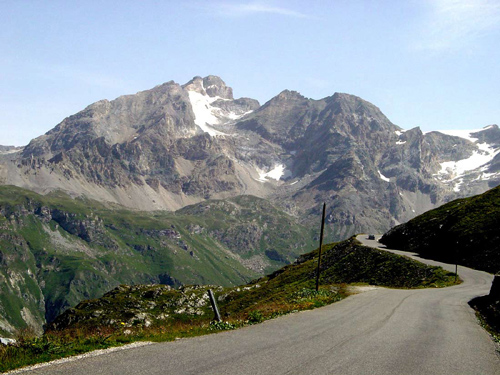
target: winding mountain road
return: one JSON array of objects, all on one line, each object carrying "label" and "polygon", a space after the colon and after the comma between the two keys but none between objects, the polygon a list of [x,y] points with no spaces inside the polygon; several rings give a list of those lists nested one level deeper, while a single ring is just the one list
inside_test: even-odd
[{"label": "winding mountain road", "polygon": [[[400,290],[377,288],[356,295],[324,308],[294,314],[234,331],[125,350],[28,371],[31,374],[117,374],[121,375],[160,374],[215,374],[219,375],[296,374],[384,375],[421,374],[456,374],[479,375],[500,374],[500,362],[495,345],[489,336],[478,324],[473,311],[466,303],[474,297],[488,294],[493,275],[459,266],[459,273],[464,283],[457,286],[440,289]],[[411,256],[425,263],[442,266],[454,272],[454,265],[448,265]],[[377,247],[377,242],[368,240],[358,237],[365,245]]]}]

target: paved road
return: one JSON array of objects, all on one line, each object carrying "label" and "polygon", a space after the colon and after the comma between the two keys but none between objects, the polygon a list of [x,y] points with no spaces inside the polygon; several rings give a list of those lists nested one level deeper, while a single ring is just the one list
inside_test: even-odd
[{"label": "paved road", "polygon": [[[488,335],[477,323],[473,312],[466,303],[472,298],[488,293],[493,277],[486,273],[460,267],[459,272],[464,281],[462,285],[441,289],[411,290],[395,290],[380,288],[361,293],[324,308],[294,314],[235,331],[130,349],[31,371],[30,374],[117,374],[121,375],[162,374],[232,374],[274,374],[342,374],[370,375],[413,374],[456,374],[479,375],[500,374],[500,360],[496,353],[494,344]],[[364,242],[377,247],[376,241]],[[454,266],[444,265],[452,271]],[[427,263],[439,263],[423,260]]]}]

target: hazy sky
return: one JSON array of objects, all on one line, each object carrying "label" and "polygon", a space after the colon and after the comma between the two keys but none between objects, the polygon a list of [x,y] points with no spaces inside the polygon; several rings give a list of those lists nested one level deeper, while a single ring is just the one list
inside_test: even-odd
[{"label": "hazy sky", "polygon": [[113,99],[121,95],[134,93],[171,80],[184,84],[194,76],[218,75],[233,89],[235,97],[257,98],[262,104],[285,89],[295,90],[308,97],[318,100],[339,91],[357,95],[379,107],[392,122],[406,129],[419,126],[424,130],[478,128],[500,122],[500,0],[432,0],[228,1],[151,0],[119,1],[48,1],[0,0],[0,145],[23,145],[52,128],[66,117],[101,99]]}]

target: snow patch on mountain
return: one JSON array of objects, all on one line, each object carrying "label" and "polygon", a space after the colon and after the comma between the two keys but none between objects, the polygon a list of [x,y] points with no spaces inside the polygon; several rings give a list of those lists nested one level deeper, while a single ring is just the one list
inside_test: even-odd
[{"label": "snow patch on mountain", "polygon": [[253,112],[252,110],[242,113],[238,113],[230,111],[226,111],[213,105],[214,102],[222,100],[225,101],[231,101],[231,99],[227,99],[216,96],[212,97],[207,95],[202,83],[202,93],[190,90],[188,93],[195,117],[195,124],[199,126],[201,130],[212,136],[224,136],[229,134],[224,133],[213,128],[213,125],[224,123],[229,120],[234,121]]},{"label": "snow patch on mountain", "polygon": [[381,179],[387,182],[390,182],[390,179],[383,175],[380,171],[381,170],[377,170]]},{"label": "snow patch on mountain", "polygon": [[225,116],[228,118],[232,120],[237,120],[244,116],[245,116],[253,112],[253,110],[248,111],[241,114],[238,114],[234,112],[230,112]]},{"label": "snow patch on mountain", "polygon": [[499,172],[495,173],[487,173],[483,172],[477,179],[478,180],[489,180],[493,177],[498,177],[500,174]]},{"label": "snow patch on mountain", "polygon": [[[438,131],[441,133],[452,136],[456,136],[470,141],[476,144],[478,150],[473,151],[472,155],[468,158],[457,161],[449,161],[441,163],[441,170],[437,173],[437,177],[444,182],[450,182],[458,179],[454,186],[454,191],[458,193],[463,182],[463,176],[469,172],[477,169],[491,162],[496,155],[500,152],[500,149],[497,150],[492,146],[486,143],[477,143],[478,139],[472,136],[472,134],[490,128],[486,127],[482,129],[470,130],[450,130]],[[477,179],[489,179],[491,176],[483,172]],[[484,166],[481,170],[482,171],[488,170]]]},{"label": "snow patch on mountain", "polygon": [[474,181],[479,181],[481,180],[486,181],[492,179],[490,178],[495,178],[500,177],[500,172],[493,172],[491,173],[487,172],[489,168],[487,167],[489,166],[485,166],[480,169],[478,177],[473,180]]},{"label": "snow patch on mountain", "polygon": [[495,156],[499,152],[494,150],[486,151],[481,146],[479,151],[474,151],[472,155],[468,158],[457,161],[450,161],[441,163],[441,169],[438,173],[438,175],[452,177],[446,180],[450,181],[463,176],[466,172],[474,170],[490,162]]},{"label": "snow patch on mountain", "polygon": [[259,177],[257,180],[261,182],[265,182],[271,179],[278,181],[282,178],[286,178],[291,176],[291,172],[285,168],[284,164],[279,164],[274,166],[274,168],[267,172],[265,172],[262,170],[258,168],[257,169],[258,175],[259,173]]},{"label": "snow patch on mountain", "polygon": [[215,115],[216,110],[220,110],[218,108],[214,108],[211,104],[219,98],[215,97],[210,97],[194,91],[189,91],[188,93],[195,117],[195,124],[199,126],[201,130],[207,133],[212,136],[226,135],[226,134],[216,130],[209,125],[214,125],[219,123],[219,119]]},{"label": "snow patch on mountain", "polygon": [[[404,132],[407,132],[404,130],[400,130],[402,131],[396,130],[395,133],[399,138]],[[406,141],[397,140],[396,145],[402,145],[406,143]]]}]

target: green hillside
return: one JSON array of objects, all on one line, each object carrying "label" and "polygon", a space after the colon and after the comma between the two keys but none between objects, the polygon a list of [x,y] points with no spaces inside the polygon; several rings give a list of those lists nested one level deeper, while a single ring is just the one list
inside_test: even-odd
[{"label": "green hillside", "polygon": [[421,256],[450,263],[457,262],[462,265],[494,273],[500,273],[500,187],[496,187],[483,194],[469,198],[455,200],[436,209],[427,212],[402,225],[397,226],[385,234],[379,241],[389,247],[419,253]]},{"label": "green hillside", "polygon": [[133,211],[84,199],[73,199],[60,192],[44,196],[12,186],[1,186],[0,191],[0,335],[10,336],[17,329],[31,325],[40,331],[45,321],[50,321],[66,309],[85,299],[97,297],[121,284],[167,284],[175,287],[187,284],[213,284],[228,286],[243,284],[254,278],[277,269],[313,247],[313,232],[262,199],[246,196],[223,200],[207,201],[173,213],[150,213]]},{"label": "green hillside", "polygon": [[313,307],[339,300],[348,295],[346,284],[359,283],[400,288],[439,287],[449,285],[455,281],[453,275],[437,267],[433,267],[384,251],[362,246],[354,237],[343,242],[324,246],[320,281],[321,289],[319,294],[314,291],[318,251],[314,251],[298,258],[294,264],[288,265],[264,277],[242,286],[227,288],[215,286],[187,286],[176,289],[162,285],[143,285],[133,286],[121,285],[98,299],[83,301],[74,308],[67,310],[49,325],[49,330],[80,329],[93,329],[97,327],[103,327],[139,329],[146,327],[167,327],[175,326],[180,322],[209,322],[213,316],[206,291],[210,288],[215,290],[222,315],[235,320],[253,319],[257,313],[262,319],[293,310]]}]

